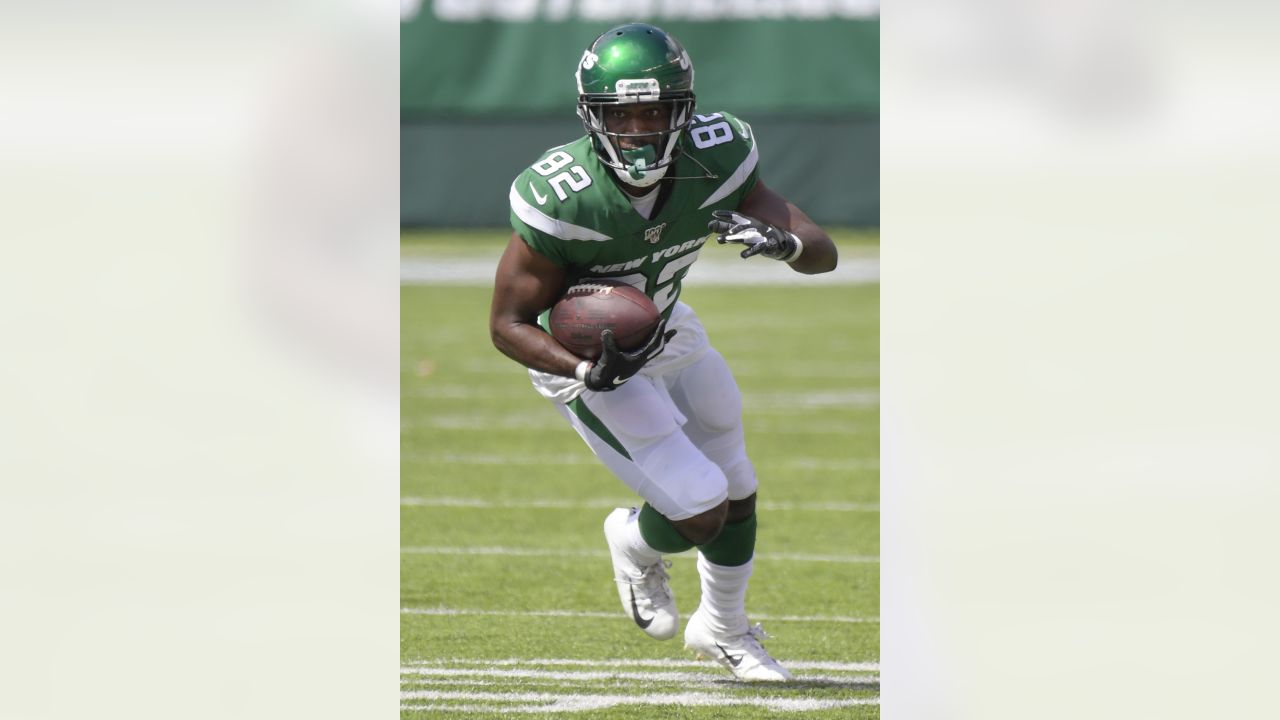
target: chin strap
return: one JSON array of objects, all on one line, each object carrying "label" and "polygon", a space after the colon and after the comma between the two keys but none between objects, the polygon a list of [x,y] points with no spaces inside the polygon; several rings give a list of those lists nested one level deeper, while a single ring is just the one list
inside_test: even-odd
[{"label": "chin strap", "polygon": [[678,180],[687,179],[691,180],[718,179],[720,177],[711,171],[691,154],[685,154],[683,155],[703,169],[704,175],[698,176],[672,176],[668,175],[663,179]]}]

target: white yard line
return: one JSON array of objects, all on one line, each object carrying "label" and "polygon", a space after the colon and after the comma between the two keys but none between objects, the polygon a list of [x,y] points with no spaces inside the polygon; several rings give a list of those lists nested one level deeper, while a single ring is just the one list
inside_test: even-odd
[{"label": "white yard line", "polygon": [[[401,554],[454,555],[489,555],[531,557],[610,557],[607,550],[548,549],[515,547],[479,546],[448,547],[428,546],[411,546],[401,548]],[[856,564],[877,564],[881,560],[875,556],[790,553],[761,553],[755,555],[755,559],[769,561],[776,560],[800,562],[822,562]]]},{"label": "white yard line", "polygon": [[[401,418],[401,432],[411,431],[418,428],[428,428],[491,434],[496,429],[507,431],[522,430],[545,432],[548,426],[547,415],[541,414],[524,416],[514,415],[495,417],[485,412],[478,412],[472,415],[433,415],[412,420]],[[802,424],[793,419],[780,422],[767,422],[757,418],[749,418],[746,426],[747,432],[774,435],[821,436],[835,436],[846,437],[853,434],[863,433],[877,426],[873,419],[863,424],[830,422],[819,425]]]},{"label": "white yard line", "polygon": [[[403,671],[420,667],[476,665],[484,667],[533,666],[635,667],[675,667],[702,668],[709,667],[707,662],[664,658],[648,659],[611,659],[605,660],[570,658],[536,658],[474,659],[451,658],[447,659],[412,661],[401,667]],[[790,661],[785,664],[789,669],[853,672],[880,672],[879,662]]]},{"label": "white yard line", "polygon": [[[816,409],[833,408],[839,409],[858,408],[874,408],[880,405],[879,389],[867,388],[851,388],[811,392],[743,392],[743,402],[754,412],[805,412]],[[460,400],[493,399],[509,397],[510,393],[481,384],[471,383],[435,383],[424,386],[414,386],[404,390],[403,394],[407,397]]]},{"label": "white yard line", "polygon": [[401,548],[401,554],[462,555],[494,555],[530,557],[609,557],[608,551],[593,550],[566,550],[503,547],[450,547],[410,546]]},{"label": "white yard line", "polygon": [[446,464],[475,465],[545,466],[560,465],[581,466],[598,465],[599,461],[591,454],[565,454],[545,456],[511,455],[493,453],[489,454],[471,453],[442,453],[428,454],[408,452],[401,454],[402,460],[406,459],[435,465]]},{"label": "white yard line", "polygon": [[[644,695],[611,695],[538,693],[520,692],[516,693],[416,690],[401,693],[401,700],[450,700],[534,703],[539,704],[512,707],[492,706],[491,711],[535,713],[569,712],[610,708],[621,705],[736,706],[755,706],[778,712],[801,712],[861,705],[878,705],[879,697],[826,700],[805,698],[747,697],[707,693],[659,693]],[[448,705],[431,706],[442,710],[457,709]],[[401,705],[406,709],[419,709],[411,705]]]},{"label": "white yard line", "polygon": [[[597,498],[577,500],[570,500],[547,498],[534,498],[519,500],[493,500],[481,498],[447,497],[402,497],[399,502],[403,506],[428,507],[455,507],[489,509],[559,509],[592,510],[634,506],[638,503],[635,498]],[[763,511],[877,512],[881,509],[878,503],[820,502],[780,502],[760,501],[756,506]]]},{"label": "white yard line", "polygon": [[411,422],[401,418],[401,430],[424,427],[436,429],[461,430],[491,433],[496,429],[509,430],[516,429],[545,430],[548,425],[547,415],[541,413],[536,416],[508,416],[496,419],[480,414],[474,415],[434,415]]},{"label": "white yard line", "polygon": [[[567,453],[555,455],[533,456],[518,454],[490,453],[431,453],[401,452],[401,459],[433,465],[516,466],[596,466],[600,461],[590,454]],[[766,466],[806,470],[850,471],[857,470],[879,470],[879,460],[872,458],[822,459],[802,457],[759,463]]]},{"label": "white yard line", "polygon": [[[543,617],[582,618],[613,618],[624,617],[620,612],[558,610],[538,610],[518,611],[445,608],[417,608],[403,607],[400,613],[406,615],[451,616]],[[750,613],[751,619],[759,621],[782,622],[816,622],[868,624],[876,624],[880,622],[879,617],[869,618],[842,616],[803,616]]]},{"label": "white yard line", "polygon": [[[860,705],[879,705],[879,696],[837,699],[745,694],[746,685],[735,682],[714,663],[679,659],[627,659],[593,660],[573,658],[527,658],[480,659],[449,658],[408,662],[401,666],[401,710],[433,710],[451,714],[472,712],[534,714],[565,713],[630,705],[666,706],[758,706],[777,712],[804,712]],[[796,661],[787,663],[801,681],[831,688],[879,690],[879,662]],[[666,686],[678,683],[688,691],[644,693],[646,682]],[[785,691],[786,685],[760,686],[760,690]],[[558,667],[578,667],[587,669],[548,669]],[[672,668],[697,669],[699,673]],[[816,670],[826,674],[809,674]]]},{"label": "white yard line", "polygon": [[[880,263],[878,258],[855,257],[842,259],[834,271],[817,275],[806,275],[794,272],[778,263],[742,261],[736,258],[710,259],[704,256],[692,266],[685,282],[689,286],[826,285],[851,285],[879,283]],[[472,285],[491,286],[494,279],[498,255],[478,257],[402,257],[400,261],[400,281],[402,285]]]},{"label": "white yard line", "polygon": [[817,511],[840,512],[880,512],[879,503],[827,502],[797,502],[775,501],[762,501],[757,503],[757,507],[765,511]]},{"label": "white yard line", "polygon": [[[449,679],[483,677],[508,679],[515,678],[575,682],[588,682],[619,679],[647,682],[722,683],[728,678],[717,664],[707,662],[702,665],[708,672],[598,670],[548,670],[521,668],[511,666],[490,668],[410,667],[401,669],[402,682],[430,683],[438,681],[447,683]],[[867,675],[805,675],[804,680],[828,683],[859,683],[876,682],[876,677]]]},{"label": "white yard line", "polygon": [[822,408],[877,407],[880,402],[879,390],[874,389],[848,389],[806,393],[786,392],[769,392],[743,393],[743,402],[754,411],[770,409],[791,409],[806,410]]},{"label": "white yard line", "polygon": [[[824,460],[809,458],[796,458],[782,463],[785,467],[793,469],[840,471],[861,470],[880,470],[879,459]],[[770,465],[770,463],[761,461],[760,465]]]},{"label": "white yard line", "polygon": [[881,559],[877,556],[839,555],[827,554],[787,553],[763,553],[754,555],[755,559],[766,560],[776,560],[796,562],[816,562],[850,564],[879,564]]},{"label": "white yard line", "polygon": [[445,258],[401,257],[400,262],[400,285],[491,285],[494,279],[498,260],[497,255],[474,258]]}]

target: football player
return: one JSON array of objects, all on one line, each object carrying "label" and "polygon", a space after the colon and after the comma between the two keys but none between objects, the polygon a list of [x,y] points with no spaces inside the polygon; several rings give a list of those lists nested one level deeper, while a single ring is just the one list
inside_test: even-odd
[{"label": "football player", "polygon": [[[678,633],[679,618],[662,555],[696,548],[702,599],[684,629],[685,646],[718,662],[743,681],[788,681],[793,676],[764,650],[761,630],[747,621],[745,598],[756,538],[756,475],[745,449],[740,392],[723,358],[711,345],[694,311],[679,300],[682,280],[709,238],[740,247],[742,256],[783,262],[802,274],[834,270],[838,254],[829,236],[798,208],[767,187],[758,177],[756,139],[749,124],[726,112],[695,112],[693,62],[671,35],[649,24],[627,24],[608,30],[591,43],[576,68],[578,111],[587,135],[546,152],[515,179],[509,190],[513,234],[497,268],[490,318],[491,337],[498,350],[527,367],[533,383],[611,471],[644,500],[640,508],[616,508],[603,522],[623,609],[648,635],[663,641]],[[546,312],[573,284],[606,277],[636,286],[654,300],[663,318],[645,346],[631,352],[621,351],[606,330],[601,357],[585,361],[566,350],[546,330]]]}]

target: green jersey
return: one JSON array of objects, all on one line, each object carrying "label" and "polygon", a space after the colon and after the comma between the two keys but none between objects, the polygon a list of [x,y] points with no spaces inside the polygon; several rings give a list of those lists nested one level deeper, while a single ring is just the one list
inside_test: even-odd
[{"label": "green jersey", "polygon": [[649,220],[640,215],[614,180],[613,171],[600,162],[589,135],[549,151],[516,178],[509,193],[513,229],[530,247],[565,269],[570,285],[594,278],[613,278],[644,290],[667,318],[681,291],[681,283],[709,235],[707,227],[713,210],[736,209],[756,184],[758,154],[750,125],[727,113],[695,116],[695,122],[681,135],[679,157],[659,185],[659,204]]}]

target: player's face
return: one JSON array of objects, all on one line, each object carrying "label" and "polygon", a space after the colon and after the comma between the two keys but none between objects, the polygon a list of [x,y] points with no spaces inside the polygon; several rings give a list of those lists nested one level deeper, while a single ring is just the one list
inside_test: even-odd
[{"label": "player's face", "polygon": [[669,126],[671,111],[670,105],[666,103],[642,103],[640,104],[625,104],[608,107],[604,112],[606,129],[612,132],[625,133],[639,133],[643,135],[630,137],[621,137],[616,140],[622,149],[634,149],[649,145],[657,145],[660,139],[659,132],[667,130]]}]

